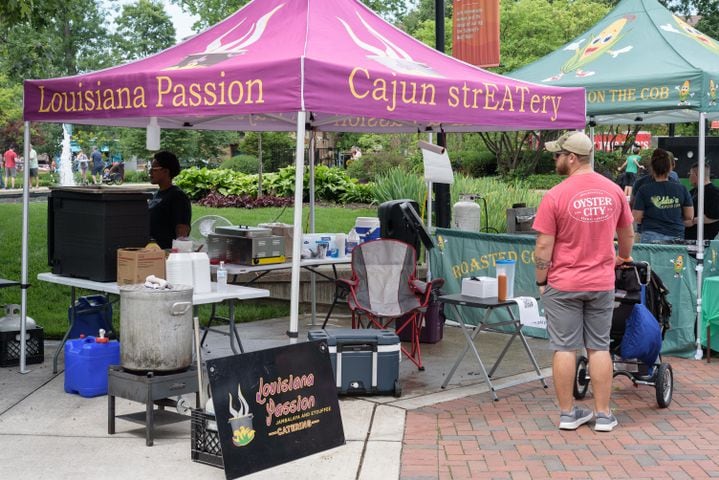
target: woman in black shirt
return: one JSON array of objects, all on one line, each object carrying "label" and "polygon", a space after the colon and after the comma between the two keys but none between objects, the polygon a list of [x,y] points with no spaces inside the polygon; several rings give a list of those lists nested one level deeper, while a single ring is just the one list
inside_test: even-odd
[{"label": "woman in black shirt", "polygon": [[189,199],[183,191],[172,183],[172,179],[180,173],[180,166],[177,158],[172,152],[162,151],[155,154],[151,165],[150,176],[151,183],[159,186],[159,190],[155,193],[149,203],[150,221],[150,235],[162,249],[169,249],[173,246],[171,240],[185,238],[190,234],[191,212],[191,204]]}]

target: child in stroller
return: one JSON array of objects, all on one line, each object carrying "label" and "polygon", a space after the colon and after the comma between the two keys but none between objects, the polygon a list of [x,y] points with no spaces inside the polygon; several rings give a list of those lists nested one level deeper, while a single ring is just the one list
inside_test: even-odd
[{"label": "child in stroller", "polygon": [[119,163],[113,163],[111,166],[107,167],[103,170],[102,183],[113,185],[111,184],[121,185],[124,180],[124,165]]},{"label": "child in stroller", "polygon": [[[630,379],[635,386],[646,385],[655,386],[657,403],[660,408],[667,408],[671,402],[673,390],[673,372],[670,364],[661,362],[661,355],[650,365],[637,359],[625,359],[621,357],[621,345],[626,329],[626,323],[635,305],[641,302],[641,290],[645,290],[645,304],[660,326],[662,340],[668,327],[671,314],[671,305],[667,300],[668,290],[657,274],[653,272],[647,262],[635,262],[624,264],[616,269],[615,304],[610,335],[610,351],[613,362],[613,373],[615,377],[621,375]],[[589,387],[590,379],[587,356],[578,356],[573,397],[583,400]]]}]

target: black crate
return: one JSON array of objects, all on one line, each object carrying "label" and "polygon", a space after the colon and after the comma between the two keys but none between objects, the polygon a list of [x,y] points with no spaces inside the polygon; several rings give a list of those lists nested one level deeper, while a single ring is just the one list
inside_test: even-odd
[{"label": "black crate", "polygon": [[223,460],[219,436],[217,430],[207,430],[208,421],[215,421],[215,416],[206,413],[200,409],[191,409],[191,459],[195,462],[202,463],[220,468],[224,468]]},{"label": "black crate", "polygon": [[[20,362],[20,331],[5,331],[0,333],[0,367],[17,366]],[[41,327],[26,329],[26,364],[42,363],[44,360],[44,333]]]},{"label": "black crate", "polygon": [[117,277],[117,249],[128,247],[143,247],[149,242],[149,211],[147,201],[151,194],[133,189],[101,187],[54,187],[48,198],[48,262],[55,274],[89,279],[102,282],[115,281]]}]

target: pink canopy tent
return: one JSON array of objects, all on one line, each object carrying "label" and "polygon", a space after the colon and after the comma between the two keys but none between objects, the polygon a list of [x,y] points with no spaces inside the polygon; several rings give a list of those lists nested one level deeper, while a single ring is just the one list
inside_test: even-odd
[{"label": "pink canopy tent", "polygon": [[[559,88],[510,79],[480,69],[435,51],[386,22],[357,0],[254,0],[223,21],[188,40],[155,55],[120,66],[71,77],[24,82],[24,120],[132,127],[146,127],[156,121],[160,128],[273,131],[297,131],[297,171],[294,221],[297,229],[301,224],[304,141],[306,130],[372,132],[492,131],[526,129],[579,129],[585,126],[585,97],[583,88]],[[294,235],[290,336],[297,334],[299,282],[300,235]]]}]

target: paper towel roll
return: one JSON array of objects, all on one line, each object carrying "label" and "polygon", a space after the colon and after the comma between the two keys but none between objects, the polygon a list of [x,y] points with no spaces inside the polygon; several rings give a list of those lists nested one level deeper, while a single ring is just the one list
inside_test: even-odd
[{"label": "paper towel roll", "polygon": [[342,233],[338,233],[335,237],[335,243],[337,251],[337,257],[340,258],[344,257],[346,253],[346,234]]}]

